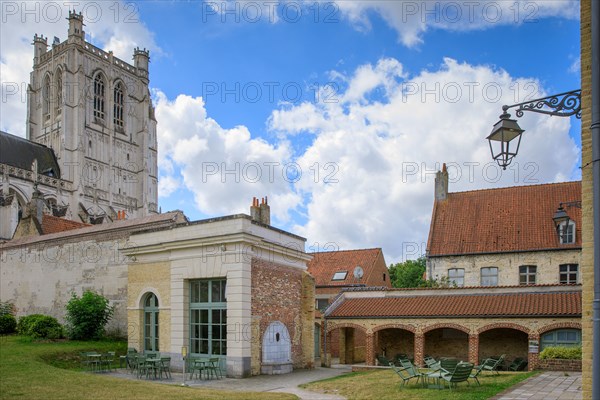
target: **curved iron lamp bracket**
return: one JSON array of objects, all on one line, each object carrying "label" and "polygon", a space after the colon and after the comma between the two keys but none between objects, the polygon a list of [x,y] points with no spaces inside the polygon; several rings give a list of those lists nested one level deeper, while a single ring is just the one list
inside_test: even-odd
[{"label": "curved iron lamp bracket", "polygon": [[510,108],[517,108],[515,113],[518,118],[523,116],[525,111],[529,111],[554,116],[569,117],[574,115],[579,119],[581,119],[581,89],[577,89],[572,91],[536,99],[511,105],[504,105],[502,108],[505,114]]}]

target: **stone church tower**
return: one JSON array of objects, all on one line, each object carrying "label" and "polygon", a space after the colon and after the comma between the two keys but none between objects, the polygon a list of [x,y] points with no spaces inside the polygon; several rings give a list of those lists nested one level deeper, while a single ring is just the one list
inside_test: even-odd
[{"label": "stone church tower", "polygon": [[83,16],[74,12],[69,13],[68,39],[62,42],[56,37],[49,49],[45,36],[34,35],[34,60],[28,90],[27,119],[27,139],[48,146],[54,150],[61,172],[61,178],[72,183],[71,189],[62,196],[68,200],[70,218],[93,223],[124,218],[139,218],[157,212],[157,152],[156,121],[149,91],[149,51],[135,48],[133,55],[133,66],[85,41]]}]

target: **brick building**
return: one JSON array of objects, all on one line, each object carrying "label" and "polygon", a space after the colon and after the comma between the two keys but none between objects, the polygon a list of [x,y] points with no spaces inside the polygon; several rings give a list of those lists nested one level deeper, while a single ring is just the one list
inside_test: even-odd
[{"label": "brick building", "polygon": [[[363,249],[312,253],[313,257],[308,266],[308,272],[315,278],[315,305],[316,309],[315,336],[315,358],[320,358],[323,351],[324,333],[322,326],[322,313],[327,307],[332,299],[345,289],[360,287],[378,287],[391,288],[391,282],[381,247],[371,249]],[[328,343],[328,353],[333,357],[339,357],[340,337],[338,330],[331,333],[331,339]],[[364,339],[359,332],[356,342],[355,357],[357,361],[364,361]]]},{"label": "brick building", "polygon": [[[505,354],[509,360],[519,357],[529,359],[529,369],[538,366],[538,352],[546,346],[581,344],[581,205],[581,181],[454,193],[448,193],[448,174],[445,166],[436,176],[435,197],[427,249],[427,277],[435,279],[447,278],[456,287],[435,289],[391,289],[385,290],[361,288],[347,289],[325,311],[327,342],[339,342],[340,363],[352,363],[366,359],[367,364],[373,364],[377,353],[392,357],[404,353],[421,365],[425,353],[434,356],[453,356],[476,363],[483,357]],[[553,218],[560,208],[571,218],[556,226]],[[335,330],[340,330],[339,340],[332,337]],[[364,349],[363,353],[357,353],[356,349]]]},{"label": "brick building", "polygon": [[539,344],[556,344],[561,340],[553,334],[558,331],[572,332],[581,331],[581,285],[532,285],[524,287],[519,286],[486,288],[394,289],[383,290],[362,288],[344,291],[326,311],[326,330],[329,341],[334,330],[340,330],[340,363],[356,363],[355,350],[359,333],[365,336],[364,345],[367,365],[375,365],[375,355],[384,355],[389,358],[401,353],[413,359],[416,364],[423,365],[423,358],[426,354],[434,357],[451,356],[478,364],[482,358],[504,354],[510,362],[519,356],[528,360],[530,370],[538,365]]}]

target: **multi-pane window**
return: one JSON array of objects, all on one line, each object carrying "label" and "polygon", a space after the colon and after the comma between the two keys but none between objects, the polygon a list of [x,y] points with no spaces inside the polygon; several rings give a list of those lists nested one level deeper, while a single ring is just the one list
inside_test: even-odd
[{"label": "multi-pane window", "polygon": [[151,293],[147,295],[144,304],[144,350],[153,351],[159,351],[159,307],[158,300],[155,294]]},{"label": "multi-pane window", "polygon": [[453,269],[449,269],[448,272],[448,279],[450,283],[454,283],[457,285],[456,286],[460,287],[464,286],[464,278],[465,270],[461,268],[455,268]]},{"label": "multi-pane window", "polygon": [[123,86],[120,81],[115,87],[114,92],[113,117],[114,126],[118,127],[123,128],[124,124],[124,93]]},{"label": "multi-pane window", "polygon": [[316,299],[316,309],[323,311],[327,308],[329,303],[329,299]]},{"label": "multi-pane window", "polygon": [[226,280],[222,279],[208,280],[192,281],[190,284],[190,343],[191,353],[206,355],[226,355],[227,325],[226,288]]},{"label": "multi-pane window", "polygon": [[542,350],[546,347],[554,347],[558,346],[567,347],[573,347],[581,345],[581,331],[577,329],[560,329],[543,334],[541,338],[540,350]]},{"label": "multi-pane window", "polygon": [[578,264],[561,264],[559,267],[559,276],[561,284],[576,284],[578,280]]},{"label": "multi-pane window", "polygon": [[49,118],[51,99],[51,91],[50,80],[49,76],[46,76],[44,80],[42,92],[43,111],[44,117],[48,116]]},{"label": "multi-pane window", "polygon": [[62,94],[63,88],[62,72],[60,69],[56,71],[56,100],[57,98],[56,107],[56,111],[57,115],[61,113],[62,108],[63,98]]},{"label": "multi-pane window", "polygon": [[558,227],[559,231],[560,243],[564,244],[568,244],[575,243],[575,223],[571,220],[567,223],[563,223]]},{"label": "multi-pane window", "polygon": [[93,114],[95,118],[100,119],[104,119],[105,113],[105,82],[101,74],[97,74],[94,80],[94,86],[93,109]]},{"label": "multi-pane window", "polygon": [[483,267],[485,268],[481,268],[481,286],[497,286],[498,284],[498,268],[496,267]]},{"label": "multi-pane window", "polygon": [[519,267],[519,285],[532,285],[536,284],[536,277],[537,267],[533,265],[523,265]]}]

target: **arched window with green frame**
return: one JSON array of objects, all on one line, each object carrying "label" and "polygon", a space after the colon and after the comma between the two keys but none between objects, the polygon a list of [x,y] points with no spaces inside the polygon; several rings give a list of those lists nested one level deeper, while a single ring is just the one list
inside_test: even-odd
[{"label": "arched window with green frame", "polygon": [[157,296],[153,293],[148,293],[145,298],[143,312],[144,310],[144,351],[159,351],[159,304]]},{"label": "arched window with green frame", "polygon": [[554,347],[558,346],[565,347],[572,347],[581,346],[581,330],[577,329],[559,329],[544,333],[541,337],[541,345],[540,351],[547,347]]}]

